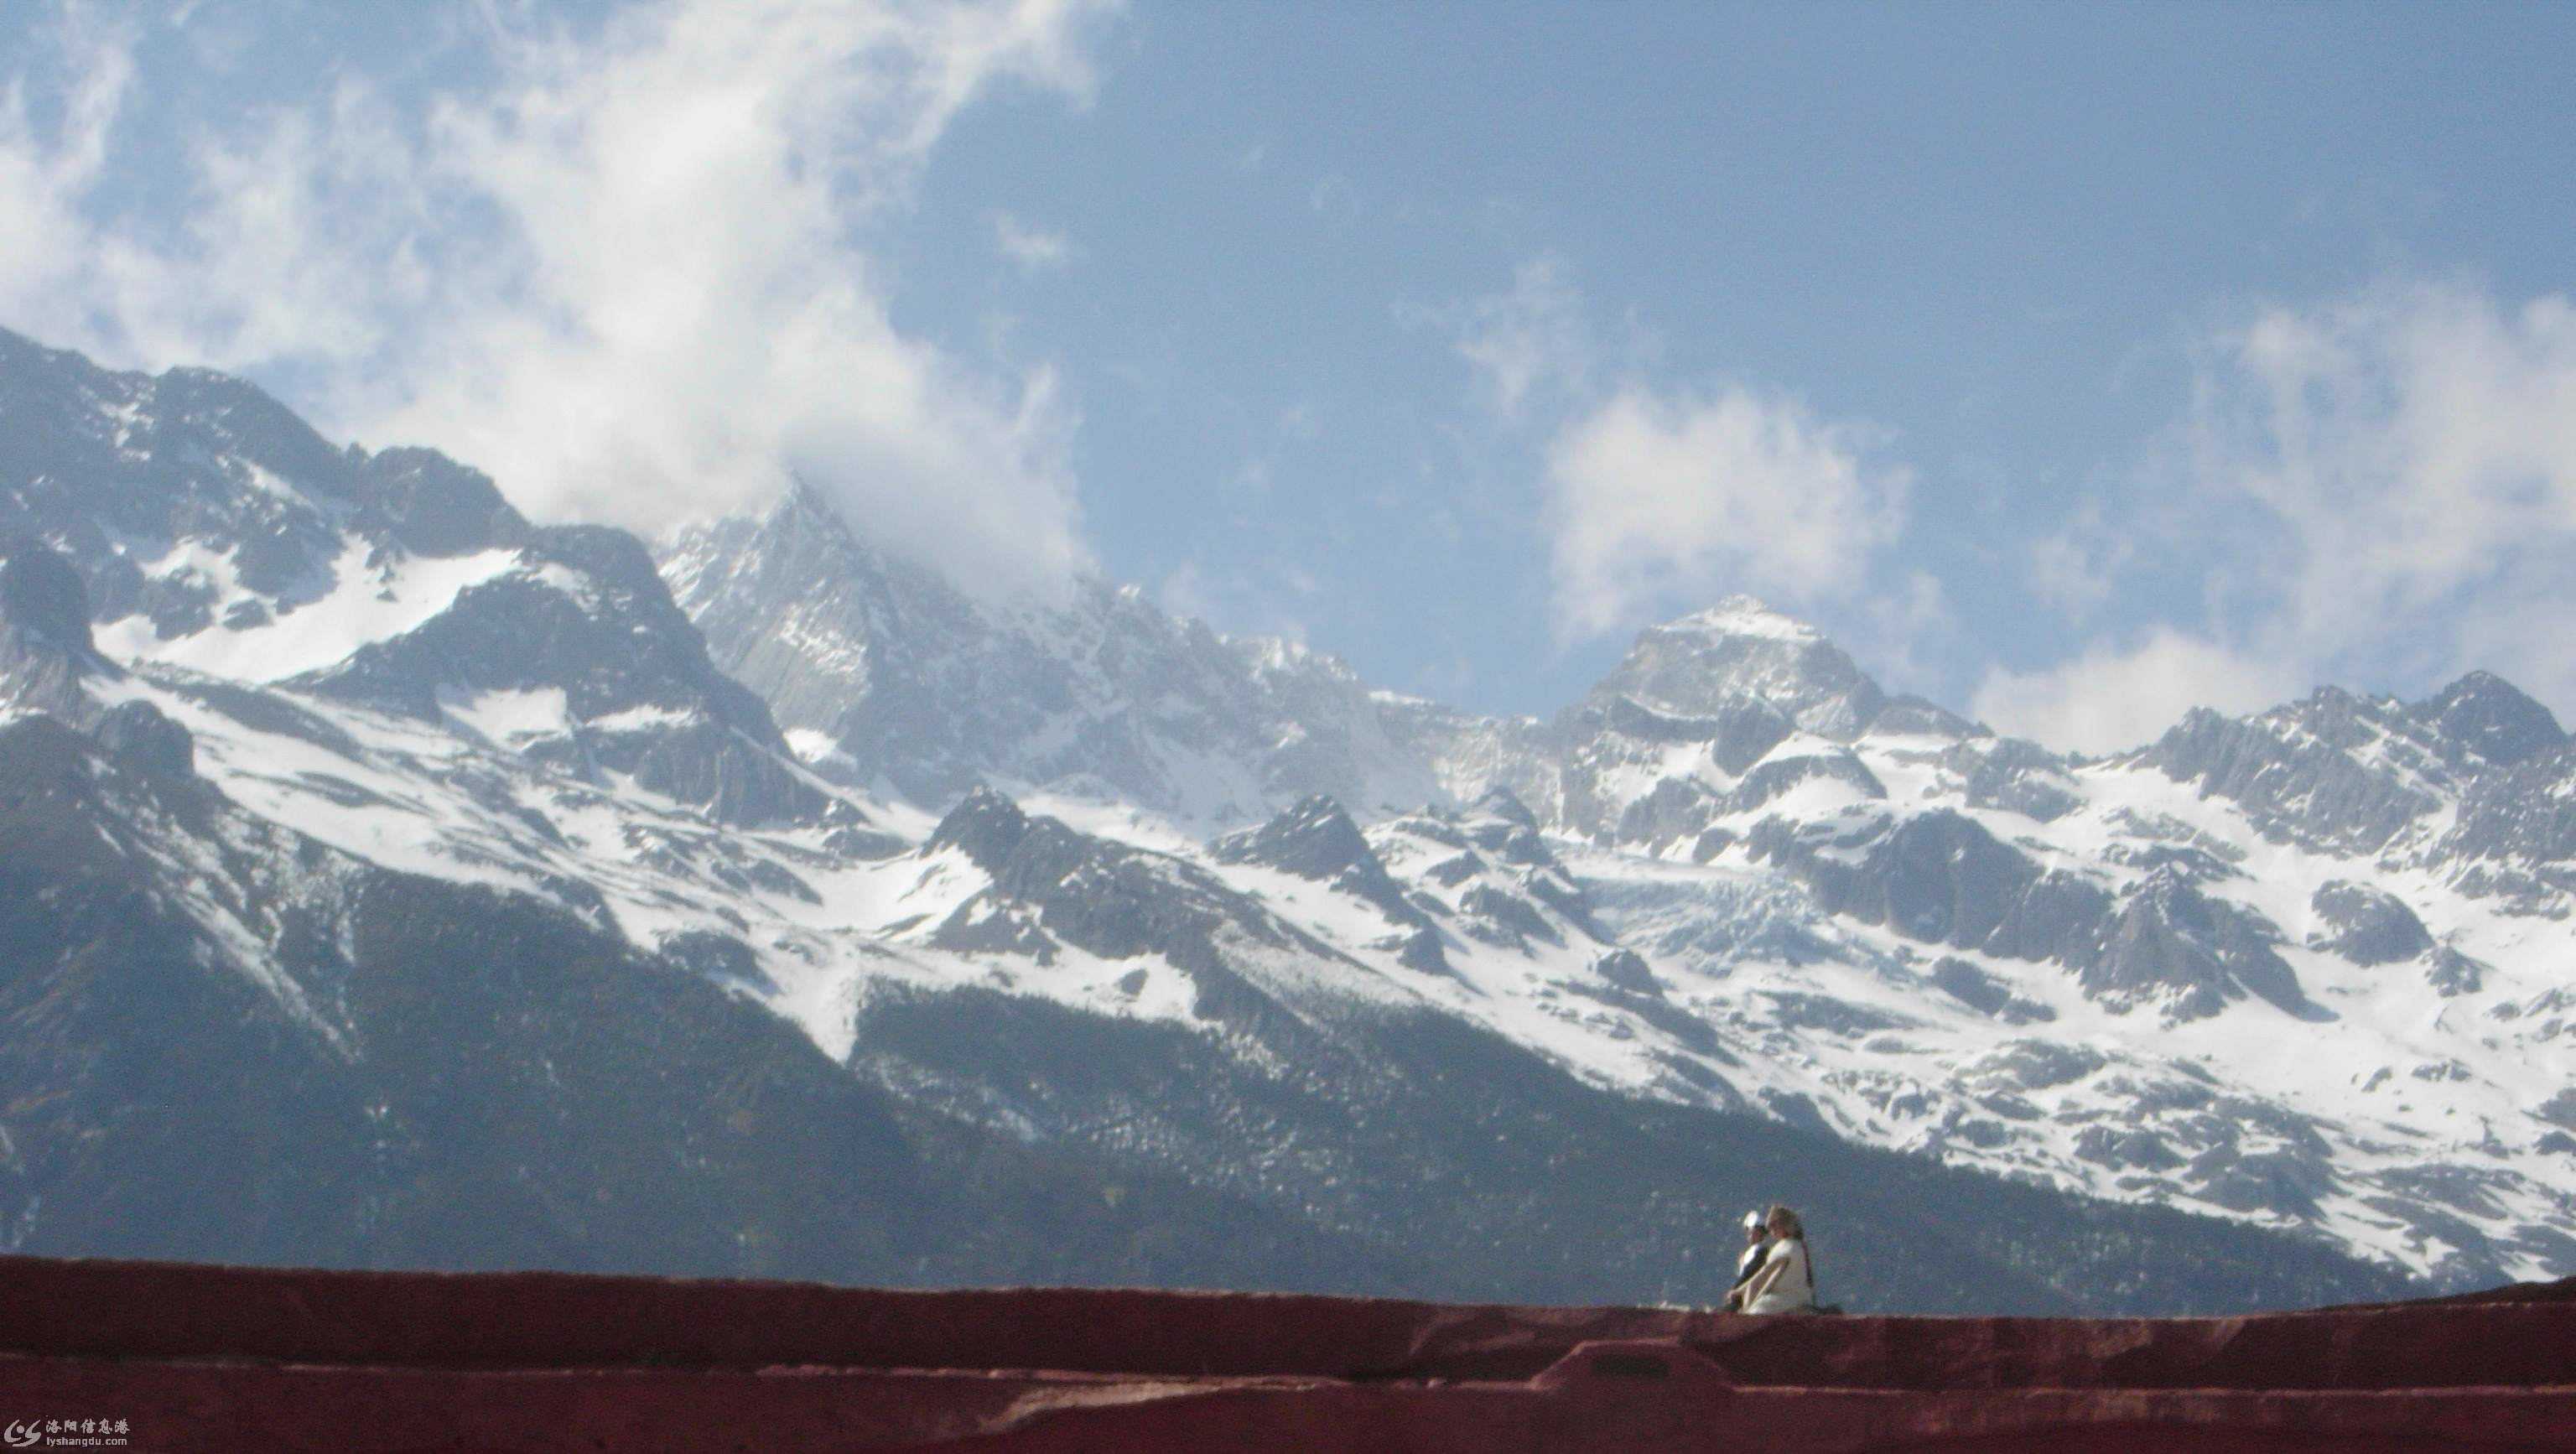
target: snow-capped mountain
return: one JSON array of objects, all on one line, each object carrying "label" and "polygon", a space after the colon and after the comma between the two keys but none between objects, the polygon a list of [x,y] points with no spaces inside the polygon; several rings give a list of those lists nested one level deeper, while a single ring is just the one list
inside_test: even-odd
[{"label": "snow-capped mountain", "polygon": [[1880,690],[1811,628],[1740,599],[1650,631],[1595,692],[1550,724],[1492,724],[1424,711],[1418,735],[1452,785],[1507,780],[1547,808],[1545,827],[1585,845],[1565,854],[1608,924],[1690,1008],[1762,1047],[1748,1090],[1819,1115],[1842,1135],[2074,1187],[2312,1229],[2456,1282],[2555,1271],[2575,1258],[2568,1016],[2576,940],[2567,927],[2568,778],[2576,753],[2549,712],[2491,674],[2472,674],[2421,703],[2361,699],[2335,689],[2245,720],[2196,711],[2143,749],[2096,762],[2062,757]]},{"label": "snow-capped mountain", "polygon": [[[1847,1136],[2112,1198],[2136,1198],[2298,1230],[2458,1283],[2576,1267],[2566,1040],[2571,953],[2563,780],[2576,756],[2548,711],[2492,675],[2472,674],[2422,703],[2359,699],[2334,689],[2245,720],[2198,711],[2137,752],[2090,762],[2001,736],[1927,701],[1889,694],[1815,629],[1742,597],[1649,630],[1595,690],[1550,721],[1484,719],[1395,694],[1319,693],[1236,717],[1266,643],[1217,641],[1131,595],[1095,594],[1089,618],[1129,623],[1119,651],[992,625],[989,613],[871,558],[809,500],[682,538],[664,557],[682,600],[713,636],[772,653],[750,676],[777,702],[844,700],[806,662],[860,658],[894,613],[834,613],[864,630],[817,627],[819,585],[946,601],[952,618],[1057,674],[1046,698],[1090,702],[1121,740],[1187,743],[1195,781],[1242,785],[1194,798],[1098,762],[1173,761],[1173,750],[1035,759],[1026,750],[1083,736],[1054,725],[990,748],[995,692],[917,691],[905,698],[920,737],[948,745],[950,773],[1053,795],[1108,833],[1200,828],[1262,802],[1282,815],[1258,833],[1185,849],[1215,872],[1297,906],[1293,918],[1429,999],[1627,1094],[1763,1109]],[[1337,756],[1338,778],[1370,783],[1357,803],[1275,771],[1270,743],[1367,742],[1373,771]],[[1466,827],[1479,797],[1525,819],[1536,853],[1497,860]],[[1266,837],[1330,872],[1252,879]],[[964,649],[951,685],[1026,679],[985,670]],[[778,567],[819,536],[843,563]],[[1147,724],[1132,702],[1217,704]],[[1382,785],[1429,778],[1434,788],[1408,811]],[[1258,721],[1251,735],[1200,726]]]},{"label": "snow-capped mountain", "polygon": [[[424,450],[336,450],[247,384],[193,371],[121,375],[0,336],[0,805],[12,1043],[0,1121],[0,1226],[12,1246],[279,1256],[308,1236],[340,1257],[806,1271],[879,1280],[1137,1278],[1547,1298],[1699,1296],[1693,1258],[1732,1259],[1721,1211],[1777,1195],[1830,1206],[1843,1286],[1886,1307],[2169,1308],[2308,1301],[2575,1269],[2576,1116],[2564,1080],[2570,747],[2546,712],[2490,677],[2412,705],[2331,694],[2244,721],[2197,714],[2136,754],[2079,762],[1883,691],[1815,630],[1741,599],[1654,630],[1600,687],[1551,721],[1488,719],[1368,688],[1329,656],[1216,634],[1105,584],[1047,603],[987,602],[872,548],[809,492],[646,548],[618,531],[529,525],[486,479]],[[140,1244],[118,1218],[221,1171],[144,1129],[236,1102],[260,1132],[228,1155],[319,1168],[252,1179],[270,1221],[219,1197],[180,1240]],[[937,1239],[857,1223],[836,1198],[855,1176],[878,1214],[986,1229]],[[420,1229],[466,1207],[516,1228],[506,1246],[465,1248]],[[194,1058],[226,1067],[206,1097],[139,1069]],[[623,1212],[667,1163],[691,1190],[642,1220]],[[121,1017],[128,983],[193,1015]],[[586,1149],[560,1180],[536,1127]]]},{"label": "snow-capped mountain", "polygon": [[[2313,1228],[2461,1281],[2565,1267],[2571,1255],[2564,1014],[2572,945],[2543,844],[2482,824],[2502,795],[2541,804],[2572,756],[2549,715],[2494,678],[2470,678],[2423,703],[2365,702],[2334,691],[2240,722],[2197,713],[2145,749],[2100,762],[2077,762],[1917,714],[1838,724],[1848,741],[1794,733],[1736,771],[1713,733],[1704,753],[1618,783],[1580,868],[1609,922],[1652,960],[1709,974],[1703,1004],[1762,1034],[1767,1058],[1846,1135],[2081,1187]],[[1797,891],[1784,923],[1730,906],[1784,881]],[[1746,929],[1806,942],[1747,954]]]},{"label": "snow-capped mountain", "polygon": [[724,668],[762,694],[819,772],[926,803],[946,803],[985,782],[1133,805],[1169,823],[1202,829],[1241,823],[1315,792],[1372,812],[1425,801],[1434,788],[1418,757],[1390,742],[1371,694],[1339,660],[1280,641],[1221,638],[1200,623],[1164,613],[1134,590],[1085,579],[1064,603],[980,601],[927,570],[869,547],[812,491],[798,486],[765,515],[680,532],[661,546],[662,571]]},{"label": "snow-capped mountain", "polygon": [[821,800],[779,761],[784,746],[761,700],[710,665],[702,638],[672,606],[645,551],[625,533],[592,527],[530,527],[484,477],[424,450],[335,451],[278,403],[241,382],[198,370],[117,375],[0,333],[0,405],[11,425],[0,459],[12,487],[0,503],[0,536],[41,539],[70,557],[88,583],[101,650],[120,661],[180,668],[207,679],[296,687],[334,701],[368,702],[418,723],[445,722],[562,762],[596,783],[624,778],[743,823],[814,810]]}]

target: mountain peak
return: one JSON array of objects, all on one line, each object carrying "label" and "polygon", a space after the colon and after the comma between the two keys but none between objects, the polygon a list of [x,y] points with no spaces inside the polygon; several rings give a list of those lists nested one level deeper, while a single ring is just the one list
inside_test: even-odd
[{"label": "mountain peak", "polygon": [[1213,855],[1223,862],[1264,864],[1312,879],[1326,879],[1364,861],[1374,862],[1374,854],[1357,826],[1339,802],[1325,794],[1311,794],[1275,816],[1260,828],[1226,836],[1213,845]]},{"label": "mountain peak", "polygon": [[787,486],[780,493],[768,513],[774,516],[789,515],[812,515],[836,523],[841,521],[840,512],[815,484],[800,474],[791,475]]},{"label": "mountain peak", "polygon": [[1012,799],[987,786],[978,785],[938,823],[924,848],[931,853],[952,846],[961,850],[972,861],[989,872],[995,871],[1029,832],[1031,819]]},{"label": "mountain peak", "polygon": [[1479,815],[1499,818],[1533,831],[1539,826],[1537,817],[1522,799],[1505,786],[1498,783],[1488,786],[1469,806],[1469,811]]},{"label": "mountain peak", "polygon": [[2412,706],[2414,713],[2490,761],[2511,764],[2567,742],[2567,735],[2551,711],[2494,673],[2478,670],[2463,675],[2434,696]]},{"label": "mountain peak", "polygon": [[1712,717],[1750,700],[1771,704],[1808,731],[1846,742],[1859,735],[1886,703],[1885,694],[1855,663],[1813,626],[1774,610],[1755,597],[1734,595],[1700,612],[1642,631],[1627,656],[1594,690],[1594,699],[1621,695],[1657,712],[1686,717]]},{"label": "mountain peak", "polygon": [[1733,594],[1704,609],[1649,628],[1653,632],[1710,636],[1740,637],[1799,642],[1823,642],[1822,633],[1810,623],[1777,610],[1764,601],[1749,594]]},{"label": "mountain peak", "polygon": [[[792,538],[818,536],[856,545],[857,539],[837,505],[817,486],[800,475],[793,475],[766,507],[734,519],[749,523],[759,534]],[[665,541],[705,531],[706,525],[682,526]]]}]

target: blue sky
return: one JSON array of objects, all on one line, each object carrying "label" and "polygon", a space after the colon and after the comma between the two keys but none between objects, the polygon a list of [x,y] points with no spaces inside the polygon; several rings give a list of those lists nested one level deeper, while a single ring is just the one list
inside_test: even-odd
[{"label": "blue sky", "polygon": [[1604,670],[1639,625],[1745,589],[1820,622],[1884,677],[2056,742],[2101,748],[2146,738],[2193,702],[2246,710],[2326,681],[2411,694],[2483,664],[2576,711],[2576,655],[2560,642],[2576,571],[2576,319],[2570,315],[2576,9],[2534,6],[1005,5],[425,6],[403,11],[226,0],[156,10],[19,2],[0,10],[15,99],[0,126],[0,322],[127,363],[211,362],[259,377],[335,432],[448,446],[537,512],[654,524],[755,498],[791,468],[832,488],[860,526],[998,592],[1096,568],[1228,629],[1296,633],[1382,683],[1488,710],[1551,711]]}]

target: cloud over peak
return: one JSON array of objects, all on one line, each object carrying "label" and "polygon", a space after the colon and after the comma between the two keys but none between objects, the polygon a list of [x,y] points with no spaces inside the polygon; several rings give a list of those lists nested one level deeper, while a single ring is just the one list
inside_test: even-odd
[{"label": "cloud over peak", "polygon": [[1047,367],[977,368],[897,329],[860,229],[904,199],[956,113],[996,85],[1033,85],[1079,101],[1092,85],[1084,43],[1096,5],[1067,0],[925,6],[892,0],[679,0],[616,14],[593,28],[491,29],[476,84],[416,101],[352,78],[189,147],[190,196],[178,228],[144,229],[116,211],[104,143],[134,74],[131,37],[105,36],[75,55],[81,101],[48,130],[13,104],[1,127],[0,317],[130,364],[198,363],[316,380],[298,395],[325,423],[373,442],[432,442],[488,470],[531,512],[650,528],[764,501],[793,473],[818,483],[881,539],[979,585],[1047,586],[1087,563],[1065,443],[1071,416]]},{"label": "cloud over peak", "polygon": [[1738,386],[1663,391],[1632,384],[1613,393],[1563,427],[1548,452],[1546,509],[1559,636],[1569,641],[1621,629],[1671,604],[1705,601],[1743,589],[1797,604],[1849,596],[1868,582],[1875,555],[1901,531],[1910,476],[1904,468],[1870,458],[1867,431],[1818,419],[1799,401]]}]

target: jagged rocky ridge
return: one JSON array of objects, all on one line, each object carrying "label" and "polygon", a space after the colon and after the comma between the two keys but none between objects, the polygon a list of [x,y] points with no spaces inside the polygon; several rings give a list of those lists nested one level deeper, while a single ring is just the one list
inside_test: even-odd
[{"label": "jagged rocky ridge", "polygon": [[927,803],[948,803],[977,785],[1072,786],[1188,824],[1212,825],[1260,815],[1269,804],[1320,792],[1370,812],[1424,801],[1435,789],[1423,762],[1387,740],[1368,689],[1338,660],[1275,641],[1228,639],[1156,608],[1137,591],[1085,579],[1064,602],[1025,601],[998,608],[862,541],[814,491],[798,485],[765,517],[721,521],[665,541],[660,559],[674,596],[704,631],[719,663],[770,701],[781,722],[799,733],[818,772]]},{"label": "jagged rocky ridge", "polygon": [[[1912,1307],[2198,1307],[2363,1294],[2384,1286],[2329,1245],[2457,1283],[2565,1265],[2566,1115],[2530,1070],[2559,1044],[2567,999],[2507,933],[2554,924],[2545,814],[2482,830],[2491,851],[2446,849],[2497,772],[2542,773],[2565,739],[2490,678],[2413,708],[2379,702],[2348,761],[2379,772],[2402,735],[2450,776],[2398,785],[2437,804],[2354,853],[2364,808],[2315,815],[2309,733],[2259,717],[2222,763],[2175,737],[2114,762],[2071,762],[1880,689],[1813,631],[1740,601],[1657,630],[1603,687],[1554,721],[1487,721],[1366,689],[1329,657],[1216,636],[1105,586],[1053,603],[992,606],[872,551],[810,495],[663,543],[658,580],[625,536],[527,525],[482,478],[422,451],[335,451],[247,386],[207,375],[118,376],[0,335],[0,539],[30,538],[89,589],[90,656],[68,666],[43,625],[0,628],[0,674],[15,709],[168,761],[179,730],[203,791],[322,858],[423,885],[448,947],[494,904],[519,905],[637,974],[668,972],[783,1026],[890,1106],[904,1133],[992,1170],[981,1194],[1028,1198],[1031,1147],[1102,1239],[1052,1273],[1006,1218],[981,1256],[854,1259],[849,1276],[1116,1275],[1579,1299],[1672,1295],[1723,1204],[1781,1194],[1836,1204],[1850,1286]],[[153,885],[203,941],[194,971],[258,985],[298,1036],[330,1033],[291,1007],[284,916],[205,909],[172,881]],[[1245,1256],[1184,1245],[1117,1211],[1133,1185],[1180,1228],[1253,1218]],[[20,1184],[23,1246],[81,1228],[44,1172]],[[485,1137],[457,1156],[542,1204],[542,1167]],[[2328,1049],[2298,1077],[2259,1062],[2284,1026]],[[572,1216],[517,1255],[565,1259],[598,1229]],[[2067,1191],[2229,1216],[2265,1230],[2068,1197]],[[2400,1038],[2423,1006],[2473,1028]],[[692,1203],[699,1248],[734,1206]]]}]

